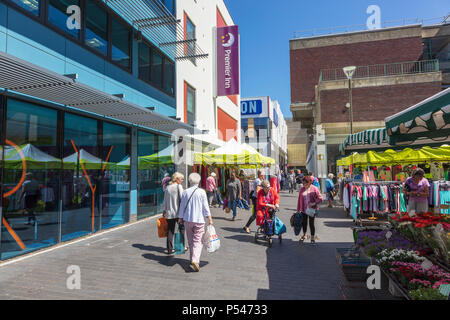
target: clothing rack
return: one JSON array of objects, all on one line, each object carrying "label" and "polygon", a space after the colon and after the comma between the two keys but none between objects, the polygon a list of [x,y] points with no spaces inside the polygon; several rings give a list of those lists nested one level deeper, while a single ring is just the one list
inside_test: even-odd
[{"label": "clothing rack", "polygon": [[365,182],[353,181],[352,183],[356,185],[386,185],[397,184],[399,185],[403,183],[400,181],[381,181],[369,182]]}]

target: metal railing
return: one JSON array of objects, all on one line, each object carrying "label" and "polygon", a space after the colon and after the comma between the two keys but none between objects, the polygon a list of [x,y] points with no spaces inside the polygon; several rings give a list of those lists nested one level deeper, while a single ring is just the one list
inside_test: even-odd
[{"label": "metal railing", "polygon": [[[295,31],[293,39],[299,39],[303,38],[323,36],[337,34],[343,34],[347,33],[365,31],[369,31],[366,24],[361,24],[357,25],[338,26],[323,28],[318,28],[307,30]],[[449,23],[450,21],[449,15],[439,17],[423,19],[416,18],[399,20],[385,21],[381,22],[381,29],[388,28],[406,26],[420,24],[423,26],[436,25]]]},{"label": "metal railing", "polygon": [[[393,76],[434,72],[439,72],[439,60],[435,59],[436,60],[430,60],[414,61],[397,63],[361,66],[357,67],[353,76],[353,79],[358,79],[378,77]],[[342,68],[336,68],[334,69],[325,69],[320,71],[320,78],[318,82],[342,80],[348,80]]]}]

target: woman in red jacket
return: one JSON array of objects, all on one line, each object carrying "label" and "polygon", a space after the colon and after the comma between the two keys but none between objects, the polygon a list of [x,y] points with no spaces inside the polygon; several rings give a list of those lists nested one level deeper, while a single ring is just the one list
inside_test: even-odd
[{"label": "woman in red jacket", "polygon": [[304,186],[300,189],[297,208],[297,212],[302,212],[303,216],[303,221],[302,219],[303,227],[303,235],[300,239],[300,242],[303,242],[306,238],[307,227],[308,219],[311,235],[311,243],[315,243],[315,228],[314,224],[315,214],[312,216],[306,214],[306,211],[308,208],[315,210],[316,213],[318,210],[318,204],[322,202],[323,198],[319,190],[316,186],[312,185],[314,179],[310,176],[304,176],[302,180]]},{"label": "woman in red jacket", "polygon": [[279,208],[279,197],[277,193],[274,188],[271,188],[270,183],[265,179],[261,184],[262,189],[258,191],[257,198],[257,225],[262,225],[264,221],[264,215],[266,212],[266,208],[270,208],[274,209]]}]

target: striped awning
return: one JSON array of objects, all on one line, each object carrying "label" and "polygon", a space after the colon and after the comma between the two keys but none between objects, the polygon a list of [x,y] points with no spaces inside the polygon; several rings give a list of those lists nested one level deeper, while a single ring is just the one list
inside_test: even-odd
[{"label": "striped awning", "polygon": [[425,138],[442,141],[448,140],[450,133],[450,87],[426,99],[411,107],[385,119],[387,132],[389,136],[389,143],[392,145],[403,145],[410,144],[418,139],[425,139]]},{"label": "striped awning", "polygon": [[134,104],[115,96],[96,89],[81,83],[73,79],[35,65],[8,54],[4,52],[0,51],[0,87],[10,91],[38,98],[47,101],[74,108],[95,114],[99,116],[122,121],[133,125],[169,133],[182,129],[186,130],[189,134],[200,133],[198,129],[166,116],[153,112],[146,108]]},{"label": "striped awning", "polygon": [[386,128],[378,128],[376,129],[372,129],[359,132],[348,136],[342,144],[340,145],[339,150],[342,154],[347,146],[362,145],[380,145],[387,142],[387,133]]}]

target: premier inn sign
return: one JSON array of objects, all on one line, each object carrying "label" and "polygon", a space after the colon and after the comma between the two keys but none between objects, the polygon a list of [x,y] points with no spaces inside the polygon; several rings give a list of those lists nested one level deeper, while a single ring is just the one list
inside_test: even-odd
[{"label": "premier inn sign", "polygon": [[239,32],[238,26],[228,26],[226,27],[221,27],[217,28],[217,96],[239,95]]}]

